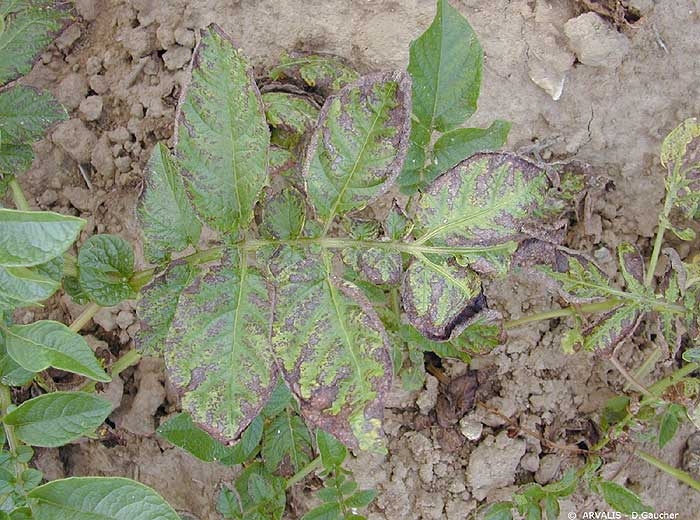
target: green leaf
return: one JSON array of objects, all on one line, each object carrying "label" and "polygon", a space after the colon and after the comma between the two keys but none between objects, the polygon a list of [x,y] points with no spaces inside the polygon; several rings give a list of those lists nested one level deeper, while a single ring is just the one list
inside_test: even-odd
[{"label": "green leaf", "polygon": [[408,135],[410,127],[410,100],[408,92],[409,81],[405,75],[400,73],[388,73],[379,75],[366,76],[357,82],[343,88],[338,94],[327,99],[321,111],[317,128],[310,140],[303,170],[308,195],[317,215],[326,226],[326,231],[335,216],[363,208],[371,201],[386,191],[394,181],[403,164],[408,144]]},{"label": "green leaf", "polygon": [[488,507],[488,508],[485,512],[481,518],[481,520],[513,520],[512,511],[514,505],[510,502],[498,502]]},{"label": "green leaf", "polygon": [[29,144],[42,138],[52,124],[67,119],[67,114],[65,109],[53,96],[49,91],[38,91],[33,88],[19,85],[0,92],[0,133],[2,133],[2,144],[13,144],[18,145]]},{"label": "green leaf", "polygon": [[219,440],[226,442],[236,440],[245,428],[260,411],[277,383],[277,379],[269,347],[270,300],[266,282],[256,268],[248,265],[246,256],[234,250],[227,253],[221,265],[210,268],[206,274],[198,276],[181,294],[166,342],[165,359],[172,384],[182,393],[182,409],[190,414],[195,423]]},{"label": "green leaf", "polygon": [[113,306],[127,299],[133,299],[136,295],[129,283],[134,273],[134,254],[131,245],[119,236],[103,234],[90,237],[81,247],[78,256],[79,278],[80,286],[96,304],[106,307]]},{"label": "green leaf", "polygon": [[270,262],[270,270],[276,285],[276,297],[272,330],[273,349],[286,381],[301,403],[301,410],[308,424],[319,427],[333,434],[348,446],[381,451],[384,441],[381,426],[384,397],[390,385],[392,367],[386,332],[371,305],[356,287],[331,275],[331,258],[321,256],[316,249],[281,247]]},{"label": "green leaf", "polygon": [[249,462],[256,454],[258,450],[262,439],[264,420],[260,413],[249,425],[243,433],[239,442],[229,448],[224,458],[219,461],[223,464],[230,465],[243,464]]},{"label": "green leaf", "polygon": [[307,54],[297,52],[283,55],[280,59],[280,64],[270,71],[270,76],[273,80],[277,80],[284,76],[301,79],[308,85],[315,88],[324,95],[328,95],[357,80],[359,76],[357,72],[346,64],[344,60],[338,57],[326,54]]},{"label": "green leaf", "polygon": [[4,7],[4,12],[0,16],[4,18],[5,26],[0,35],[0,85],[4,84],[13,79],[30,71],[34,59],[51,41],[54,35],[61,27],[63,20],[67,17],[68,13],[54,8],[49,1],[38,1],[30,3],[16,2]]},{"label": "green leaf", "polygon": [[85,223],[83,219],[42,211],[22,211],[0,208],[0,266],[9,267],[29,267],[45,263],[62,254],[74,243]]},{"label": "green leaf", "polygon": [[238,511],[240,510],[237,497],[231,489],[225,485],[223,485],[217,498],[217,511],[223,515],[225,519],[235,518]]},{"label": "green leaf", "polygon": [[599,480],[597,485],[604,500],[613,508],[623,514],[630,515],[634,513],[651,512],[653,510],[642,502],[641,498],[628,489],[611,481]]},{"label": "green leaf", "polygon": [[[559,497],[567,497],[574,493],[579,483],[579,478],[575,469],[568,469],[559,481],[550,483],[543,487],[543,489],[547,494]],[[626,404],[623,409],[626,410]],[[627,400],[627,404],[629,404],[629,400]]]},{"label": "green leaf", "polygon": [[593,300],[619,294],[612,286],[610,281],[602,270],[591,262],[570,255],[565,257],[566,262],[558,272],[544,265],[539,268],[551,278],[561,283],[560,291],[567,301],[575,303],[587,302]]},{"label": "green leaf", "polygon": [[285,479],[268,473],[260,462],[255,462],[247,467],[236,480],[235,487],[239,499],[237,510],[232,511],[232,518],[243,520],[278,520],[282,518],[286,503],[285,486]]},{"label": "green leaf", "polygon": [[135,344],[141,352],[148,355],[162,352],[167,335],[174,317],[181,293],[193,280],[198,271],[183,260],[176,260],[171,262],[163,273],[157,276],[139,292],[139,298],[136,309],[140,322],[140,328],[135,337]]},{"label": "green leaf", "polygon": [[11,309],[40,302],[45,300],[56,292],[61,284],[53,278],[44,273],[40,272],[37,267],[32,268],[20,267],[0,267],[0,310],[5,309]]},{"label": "green leaf", "polygon": [[323,430],[320,429],[316,431],[316,441],[323,466],[326,470],[330,471],[340,467],[346,458],[348,453],[347,448],[337,439],[334,436]]},{"label": "green leaf", "polygon": [[262,221],[259,229],[261,234],[265,238],[273,238],[277,240],[292,240],[298,238],[303,231],[306,214],[306,208],[304,199],[300,192],[292,187],[287,187],[280,192],[264,199]]},{"label": "green leaf", "polygon": [[179,520],[180,518],[164,499],[150,488],[130,479],[113,477],[72,477],[53,481],[33,489],[28,495],[32,512],[35,520]]},{"label": "green leaf", "polygon": [[336,503],[325,503],[314,508],[306,513],[301,520],[343,520],[342,510],[340,504]]},{"label": "green leaf", "polygon": [[685,409],[681,405],[674,403],[670,403],[666,408],[659,427],[658,443],[660,448],[663,448],[675,435],[678,429],[681,420],[685,414]]},{"label": "green leaf", "polygon": [[445,262],[433,262],[424,257],[419,257],[416,261],[412,262],[405,274],[401,292],[404,309],[409,322],[426,337],[433,340],[448,340],[460,333],[476,315],[486,308],[486,300],[483,294],[480,277],[472,270]]},{"label": "green leaf", "polygon": [[111,377],[107,375],[96,358],[92,350],[83,338],[63,324],[55,321],[41,320],[28,325],[14,325],[6,330],[6,346],[8,354],[21,366],[30,372],[39,372],[47,368],[52,367],[82,375],[101,382],[111,382]]},{"label": "green leaf", "polygon": [[184,185],[176,164],[166,146],[161,142],[154,147],[146,169],[146,186],[140,198],[137,214],[144,238],[144,253],[149,262],[158,263],[168,258],[171,252],[180,251],[190,245],[197,246],[202,226],[196,218],[185,193]]},{"label": "green leaf", "polygon": [[466,19],[445,0],[438,0],[436,16],[430,27],[416,40],[411,44],[408,70],[413,80],[413,113],[423,127],[445,132],[454,128],[475,112],[480,88],[483,52],[475,34]]},{"label": "green leaf", "polygon": [[18,387],[22,386],[28,382],[34,377],[34,373],[26,370],[10,357],[7,352],[0,330],[0,383],[1,383],[7,386],[14,386]]},{"label": "green leaf", "polygon": [[5,189],[4,182],[13,175],[18,175],[28,170],[31,166],[34,156],[31,145],[25,144],[19,145],[2,142],[0,145],[0,194],[3,194]]},{"label": "green leaf", "polygon": [[303,136],[315,126],[319,111],[309,98],[284,92],[269,92],[262,95],[267,120],[270,126],[283,132],[290,137],[292,146],[285,146],[285,148],[293,148],[300,141]]},{"label": "green leaf", "polygon": [[109,401],[91,394],[80,392],[53,392],[26,401],[3,418],[3,422],[14,427],[16,436],[24,442],[33,446],[48,447],[56,447],[61,446],[95,430],[107,417],[111,412],[112,406]]},{"label": "green leaf", "polygon": [[438,138],[433,146],[432,154],[433,158],[426,170],[423,182],[427,183],[431,182],[441,174],[477,152],[496,150],[502,147],[506,140],[511,127],[509,122],[498,120],[492,123],[488,129],[472,128],[459,128],[445,133]]},{"label": "green leaf", "polygon": [[542,509],[546,516],[546,520],[558,520],[560,513],[560,507],[559,502],[557,497],[553,495],[548,495],[543,498],[542,504]]},{"label": "green leaf", "polygon": [[311,435],[306,425],[300,416],[292,412],[287,408],[274,418],[265,427],[263,435],[261,453],[265,467],[271,473],[275,472],[286,457],[295,472],[299,471],[311,461],[312,447]]},{"label": "green leaf", "polygon": [[[540,223],[534,215],[535,210],[542,204],[550,186],[546,173],[539,167],[513,154],[507,153],[480,153],[462,162],[434,181],[418,199],[414,218],[418,244],[448,247],[474,248],[471,255],[478,255],[480,248],[487,252],[494,246],[499,250],[513,241],[524,240],[522,229],[527,225],[536,226]],[[505,251],[513,249],[506,246]]]},{"label": "green leaf", "polygon": [[158,434],[176,446],[185,450],[197,458],[206,462],[212,462],[219,461],[227,455],[228,448],[211,437],[209,434],[203,431],[194,424],[190,416],[186,413],[180,413],[171,418],[160,426],[157,431]]},{"label": "green leaf", "polygon": [[356,509],[365,508],[375,499],[377,495],[377,491],[373,490],[362,490],[356,492],[345,500],[345,505],[349,508]]},{"label": "green leaf", "polygon": [[218,26],[212,25],[202,31],[201,41],[194,51],[192,77],[181,103],[178,117],[176,154],[180,162],[187,192],[200,219],[216,230],[235,236],[238,231],[245,231],[252,219],[254,206],[267,179],[269,132],[265,118],[261,98],[253,77],[252,69],[240,52]]},{"label": "green leaf", "polygon": [[383,224],[384,234],[391,240],[402,240],[408,235],[413,228],[413,225],[402,208],[399,205],[396,199],[394,199],[388,214]]}]

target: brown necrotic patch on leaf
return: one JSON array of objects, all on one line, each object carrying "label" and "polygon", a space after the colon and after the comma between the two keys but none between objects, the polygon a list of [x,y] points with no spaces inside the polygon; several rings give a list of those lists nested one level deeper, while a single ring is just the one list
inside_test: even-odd
[{"label": "brown necrotic patch on leaf", "polygon": [[479,276],[471,269],[447,262],[437,263],[424,259],[414,261],[406,271],[401,289],[403,305],[409,322],[427,338],[439,341],[448,340],[459,335],[479,313],[488,307]]},{"label": "brown necrotic patch on leaf", "polygon": [[341,253],[342,260],[359,274],[362,279],[376,285],[395,285],[399,283],[401,279],[402,269],[402,257],[400,253],[379,248],[369,248],[365,249],[355,248],[346,248]]},{"label": "brown necrotic patch on leaf", "polygon": [[234,441],[262,408],[277,383],[276,370],[269,345],[270,299],[266,280],[255,268],[247,264],[247,259],[236,251],[228,251],[220,265],[210,268],[206,274],[198,276],[181,294],[166,341],[165,361],[171,381],[182,397],[182,407],[197,424],[216,438],[224,442]]},{"label": "brown necrotic patch on leaf", "polygon": [[355,286],[330,274],[330,259],[316,248],[294,248],[285,246],[280,248],[271,259],[270,270],[275,282],[275,293],[272,332],[272,346],[285,380],[300,402],[302,413],[308,422],[331,433],[350,447],[373,450],[382,450],[384,441],[382,432],[383,402],[391,384],[392,370],[387,336],[379,319],[369,302]]},{"label": "brown necrotic patch on leaf", "polygon": [[328,227],[334,216],[361,209],[388,190],[400,172],[406,155],[411,122],[410,80],[406,74],[397,72],[365,76],[356,82],[346,86],[335,95],[328,98],[320,113],[318,125],[309,142],[302,170],[309,198],[319,217]]}]

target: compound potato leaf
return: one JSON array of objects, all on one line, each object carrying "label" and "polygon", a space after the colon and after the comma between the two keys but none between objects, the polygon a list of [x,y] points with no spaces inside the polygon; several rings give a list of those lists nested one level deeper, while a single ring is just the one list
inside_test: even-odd
[{"label": "compound potato leaf", "polygon": [[475,34],[465,18],[445,0],[438,0],[436,16],[430,27],[416,40],[411,44],[408,71],[413,79],[413,113],[421,125],[431,130],[436,129],[443,132],[453,129],[475,112],[480,87],[483,52]]},{"label": "compound potato leaf", "polygon": [[330,432],[351,447],[379,451],[384,447],[381,424],[384,397],[390,387],[392,368],[386,332],[371,305],[355,286],[330,274],[330,259],[314,248],[295,248],[284,246],[277,250],[270,263],[270,270],[276,284],[272,334],[273,349],[288,385],[300,400],[301,410],[308,423]]},{"label": "compound potato leaf", "polygon": [[480,277],[472,270],[443,261],[438,263],[420,257],[407,268],[401,290],[403,305],[409,322],[426,337],[432,340],[444,341],[458,335],[470,321],[486,307],[486,300],[482,290]]},{"label": "compound potato leaf", "polygon": [[479,153],[463,161],[435,180],[418,199],[414,218],[418,244],[441,246],[474,248],[476,253],[480,247],[501,246],[524,238],[522,232],[523,226],[536,224],[535,210],[543,201],[550,186],[549,180],[543,169],[511,153]]},{"label": "compound potato leaf", "polygon": [[47,299],[59,289],[60,283],[51,276],[41,272],[36,265],[32,268],[22,267],[0,267],[0,310],[6,309],[10,310],[15,308],[40,302]]},{"label": "compound potato leaf", "polygon": [[140,327],[134,339],[137,347],[143,354],[150,355],[162,352],[166,337],[171,325],[178,303],[180,295],[185,288],[189,286],[197,272],[196,268],[192,267],[183,260],[176,260],[171,262],[163,273],[157,276],[147,285],[141,289],[136,309],[140,322]]},{"label": "compound potato leaf", "polygon": [[255,83],[251,67],[226,34],[215,24],[202,31],[202,39],[194,51],[191,80],[180,103],[177,119],[177,136],[176,155],[180,162],[187,192],[199,217],[216,230],[234,235],[246,229],[253,217],[253,208],[267,179],[269,132],[259,91]]},{"label": "compound potato leaf", "polygon": [[53,392],[26,401],[3,418],[3,422],[14,427],[15,433],[19,439],[29,445],[43,447],[58,447],[77,439],[84,435],[94,431],[105,420],[112,410],[111,402],[92,394],[81,392]]},{"label": "compound potato leaf", "polygon": [[171,508],[163,498],[150,488],[133,480],[115,477],[71,477],[71,478],[55,480],[33,489],[28,495],[34,520],[180,520],[180,516]]},{"label": "compound potato leaf", "polygon": [[409,81],[406,75],[401,73],[387,73],[367,76],[345,87],[338,94],[328,98],[321,111],[317,128],[311,138],[303,168],[306,190],[317,215],[328,229],[334,217],[355,210],[361,209],[389,188],[402,168],[408,144],[408,135],[410,128],[410,108]]},{"label": "compound potato leaf", "polygon": [[85,223],[84,219],[42,211],[22,211],[0,208],[0,266],[9,267],[28,267],[45,263],[62,254],[74,243]]},{"label": "compound potato leaf", "polygon": [[174,160],[166,146],[160,142],[154,147],[146,167],[147,175],[145,188],[140,198],[137,214],[144,238],[144,254],[149,261],[156,263],[166,260],[171,252],[184,250],[188,245],[197,246],[202,226],[196,218],[185,193],[183,182]]},{"label": "compound potato leaf", "polygon": [[55,321],[42,320],[26,325],[13,325],[5,330],[7,352],[19,365],[31,372],[39,372],[47,368],[52,367],[82,375],[101,382],[108,382],[112,379],[106,374],[95,357],[93,352],[82,336],[74,332],[63,324]]},{"label": "compound potato leaf", "polygon": [[62,22],[67,18],[68,13],[55,8],[54,3],[44,0],[33,2],[10,2],[0,7],[0,19],[4,19],[4,30],[0,32],[0,85],[29,72],[35,58],[51,41],[54,34],[61,28]]},{"label": "compound potato leaf", "polygon": [[339,90],[346,85],[355,81],[359,78],[359,74],[346,63],[342,58],[327,54],[307,54],[297,52],[283,55],[280,59],[280,64],[270,71],[270,77],[274,80],[280,79],[283,75],[294,78],[298,77],[308,85],[315,88],[324,95],[328,95]]},{"label": "compound potato leaf", "polygon": [[84,292],[97,304],[107,307],[116,305],[124,300],[133,298],[137,295],[129,283],[134,273],[134,253],[130,244],[119,236],[103,234],[91,236],[80,248],[78,257],[79,277],[79,283]]},{"label": "compound potato leaf", "polygon": [[2,133],[2,144],[13,144],[17,145],[28,144],[41,138],[52,124],[67,119],[67,114],[65,109],[53,96],[50,92],[44,91],[40,92],[32,88],[19,85],[0,92],[0,133]]},{"label": "compound potato leaf", "polygon": [[197,277],[181,294],[166,341],[165,358],[171,381],[182,397],[183,410],[190,414],[195,423],[216,438],[224,442],[235,441],[261,409],[278,381],[269,347],[270,301],[266,281],[255,267],[248,265],[246,254],[233,250],[227,253],[221,265],[213,267],[205,274]]}]

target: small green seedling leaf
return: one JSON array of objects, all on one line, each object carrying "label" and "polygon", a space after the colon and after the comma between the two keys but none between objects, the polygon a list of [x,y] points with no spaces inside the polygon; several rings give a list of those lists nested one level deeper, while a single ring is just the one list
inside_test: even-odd
[{"label": "small green seedling leaf", "polygon": [[0,18],[4,19],[4,29],[0,33],[0,85],[29,72],[35,58],[51,41],[55,33],[59,31],[63,22],[68,16],[68,12],[55,8],[51,2],[43,1],[37,2],[11,1],[2,6]]},{"label": "small green seedling leaf", "polygon": [[7,352],[19,365],[31,372],[39,372],[47,368],[52,367],[82,375],[101,382],[108,382],[112,380],[103,370],[86,341],[78,334],[72,331],[63,324],[55,321],[41,320],[28,325],[14,325],[5,330]]},{"label": "small green seedling leaf", "polygon": [[295,78],[299,78],[308,85],[316,89],[323,95],[328,95],[337,91],[346,85],[355,81],[359,78],[359,74],[346,63],[342,58],[327,54],[312,54],[296,52],[283,55],[280,59],[280,64],[270,71],[270,76],[273,80],[277,80],[284,76]]},{"label": "small green seedling leaf", "polygon": [[294,472],[299,471],[311,461],[312,455],[312,446],[311,435],[306,425],[301,417],[286,407],[265,426],[263,436],[261,453],[265,467],[270,473],[276,472],[283,461],[287,460]]},{"label": "small green seedling leaf", "polygon": [[276,297],[272,330],[273,349],[288,385],[300,400],[301,410],[308,423],[328,431],[350,446],[373,450],[381,450],[384,442],[381,426],[384,397],[390,385],[392,369],[386,332],[371,305],[354,285],[331,276],[330,258],[311,248],[281,247],[271,261],[270,270],[276,284]]},{"label": "small green seedling leaf", "polygon": [[152,262],[157,263],[167,259],[171,252],[181,251],[188,246],[197,246],[202,226],[196,218],[185,193],[183,182],[176,163],[164,143],[159,143],[154,147],[146,169],[146,186],[140,198],[137,214],[144,238],[144,252],[147,259]]},{"label": "small green seedling leaf", "polygon": [[181,102],[178,117],[176,154],[184,177],[186,190],[200,219],[216,230],[228,233],[233,236],[247,228],[253,217],[253,209],[261,190],[267,181],[269,134],[260,94],[254,80],[251,68],[241,53],[218,26],[212,25],[202,31],[202,39],[194,51],[192,77]]},{"label": "small green seedling leaf", "polygon": [[[228,503],[230,518],[238,520],[280,520],[284,512],[286,502],[285,487],[285,479],[268,473],[260,462],[255,462],[247,467],[238,478],[234,485],[237,495],[237,500],[235,504]],[[231,506],[235,508],[230,510]]]},{"label": "small green seedling leaf", "polygon": [[198,270],[180,259],[170,263],[164,272],[156,277],[140,291],[136,311],[140,321],[140,328],[135,337],[136,346],[143,354],[152,354],[162,352],[167,335],[173,320],[181,293],[194,279]]},{"label": "small green seedling leaf", "polygon": [[255,267],[248,265],[246,256],[235,250],[227,253],[222,264],[211,268],[206,274],[198,276],[181,294],[166,342],[165,359],[172,383],[182,394],[183,411],[188,412],[196,424],[222,442],[235,441],[262,408],[277,382],[268,339],[271,305],[266,281]]},{"label": "small green seedling leaf", "polygon": [[262,220],[260,228],[261,235],[265,238],[273,238],[277,240],[286,240],[295,239],[301,236],[304,226],[306,214],[306,207],[304,198],[298,190],[292,187],[287,187],[279,193],[266,198],[264,200]]},{"label": "small green seedling leaf", "polygon": [[634,513],[639,514],[653,511],[650,507],[645,505],[642,501],[640,497],[628,489],[614,482],[600,479],[595,484],[603,498],[611,507],[623,514],[630,515]]},{"label": "small green seedling leaf", "polygon": [[51,125],[68,118],[65,108],[54,98],[52,94],[46,91],[41,92],[29,87],[18,85],[0,92],[0,133],[2,133],[2,140],[0,147],[7,144],[13,144],[18,145],[29,144],[42,138]]},{"label": "small green seedling leaf", "polygon": [[681,419],[686,416],[684,407],[675,403],[670,403],[667,407],[662,417],[661,422],[659,427],[658,442],[659,447],[662,448],[674,437],[678,429]]},{"label": "small green seedling leaf", "polygon": [[408,320],[418,331],[429,339],[444,341],[458,335],[470,321],[486,307],[486,300],[482,290],[481,279],[474,271],[445,262],[437,263],[423,257],[412,263],[406,272],[401,290],[403,304]]},{"label": "small green seedling leaf", "polygon": [[180,520],[179,516],[162,497],[146,486],[130,479],[113,477],[73,477],[53,481],[38,487],[29,492],[30,507],[35,520],[115,520]]},{"label": "small green seedling leaf", "polygon": [[7,267],[30,267],[45,263],[64,253],[76,240],[85,223],[83,219],[48,212],[22,211],[0,208],[0,266]]},{"label": "small green seedling leaf", "polygon": [[109,401],[91,394],[80,392],[55,392],[37,397],[26,401],[3,418],[3,422],[14,427],[15,433],[19,439],[28,444],[41,447],[56,447],[61,446],[95,430],[107,417],[111,412],[112,406]]},{"label": "small green seedling leaf", "polygon": [[512,511],[514,505],[512,502],[498,502],[488,507],[481,518],[483,520],[513,520]]},{"label": "small green seedling leaf", "polygon": [[319,219],[325,224],[327,230],[335,216],[363,208],[371,201],[386,191],[394,181],[403,164],[408,144],[408,135],[410,127],[410,109],[409,82],[407,77],[400,73],[387,73],[368,76],[343,88],[338,94],[328,98],[321,111],[317,128],[311,138],[303,168],[303,174],[306,184],[306,191]]},{"label": "small green seedling leaf", "polygon": [[413,228],[413,225],[403,209],[399,206],[398,201],[394,199],[390,208],[387,216],[383,224],[384,234],[391,240],[402,240],[408,235]]},{"label": "small green seedling leaf", "polygon": [[79,281],[81,288],[97,304],[107,307],[116,305],[124,300],[133,298],[137,295],[129,283],[134,273],[134,253],[130,244],[119,236],[103,234],[90,237],[81,247],[78,255]]}]

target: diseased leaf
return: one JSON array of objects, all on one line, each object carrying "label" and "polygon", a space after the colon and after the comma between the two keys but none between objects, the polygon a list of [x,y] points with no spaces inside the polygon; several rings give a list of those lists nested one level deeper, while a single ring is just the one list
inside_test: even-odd
[{"label": "diseased leaf", "polygon": [[294,248],[285,246],[278,249],[270,264],[270,270],[276,284],[276,294],[272,330],[273,349],[286,381],[300,401],[302,413],[310,425],[317,426],[333,434],[349,446],[369,450],[382,450],[383,440],[381,425],[384,397],[390,386],[392,368],[388,345],[388,339],[380,321],[370,304],[355,286],[330,274],[330,260],[313,248]]},{"label": "diseased leaf", "polygon": [[245,428],[260,411],[277,383],[268,337],[271,305],[266,282],[255,267],[248,265],[246,257],[235,250],[228,252],[221,265],[210,268],[206,274],[198,276],[181,294],[166,341],[165,359],[172,384],[182,395],[182,407],[199,426],[216,438],[224,442],[236,440]]},{"label": "diseased leaf", "polygon": [[[50,92],[44,91],[40,92],[30,87],[19,85],[0,91],[0,132],[2,136],[2,144],[11,144],[18,145],[29,144],[42,138],[52,124],[67,119],[67,114],[65,109],[53,96]],[[0,33],[0,43],[3,37]]]},{"label": "diseased leaf", "polygon": [[67,17],[69,13],[55,8],[53,3],[44,0],[30,3],[26,2],[13,2],[4,6],[4,12],[0,14],[0,18],[4,18],[4,30],[0,32],[0,86],[21,75],[28,73],[36,56],[50,43],[54,35],[61,27],[62,23]]},{"label": "diseased leaf", "polygon": [[659,427],[658,442],[659,448],[663,448],[675,435],[678,429],[681,420],[685,415],[685,409],[681,405],[674,403],[670,403],[666,408]]},{"label": "diseased leaf", "polygon": [[644,286],[644,279],[645,269],[644,260],[637,248],[631,244],[627,243],[623,243],[618,246],[618,256],[621,273],[625,282],[628,291],[634,293],[642,295],[648,293]]},{"label": "diseased leaf", "polygon": [[29,267],[45,263],[62,254],[74,243],[85,223],[84,219],[42,211],[22,211],[0,208],[0,266],[9,267]]},{"label": "diseased leaf", "polygon": [[[272,127],[283,134],[285,142],[283,148],[292,149],[298,144],[303,136],[315,126],[319,110],[308,98],[284,92],[269,92],[262,95],[267,121]],[[273,134],[272,140],[279,145],[283,145]]]},{"label": "diseased leaf", "polygon": [[403,265],[402,255],[398,252],[378,247],[360,248],[347,248],[341,251],[341,255],[344,262],[358,273],[362,279],[376,285],[397,285],[400,281]]},{"label": "diseased leaf", "polygon": [[418,244],[448,247],[474,248],[474,255],[479,255],[479,248],[511,250],[510,243],[524,239],[522,230],[525,225],[534,225],[533,212],[543,201],[550,184],[545,172],[537,166],[513,154],[507,153],[480,153],[462,162],[434,181],[418,199],[414,219]]},{"label": "diseased leaf", "polygon": [[438,0],[436,16],[430,27],[416,40],[411,44],[408,70],[413,80],[413,112],[422,126],[444,132],[454,128],[475,112],[480,87],[483,52],[475,34],[466,19],[445,0]]},{"label": "diseased leaf", "polygon": [[143,354],[152,354],[162,352],[167,335],[174,317],[180,296],[183,290],[190,285],[197,273],[196,269],[182,260],[177,260],[170,263],[165,271],[156,277],[139,292],[139,298],[136,309],[137,315],[140,321],[140,328],[134,339],[137,347]]},{"label": "diseased leaf", "polygon": [[486,300],[482,290],[480,277],[472,270],[442,261],[434,262],[424,258],[416,260],[407,269],[401,289],[403,305],[409,322],[425,336],[433,340],[448,340],[458,335],[474,316],[486,308]]},{"label": "diseased leaf", "polygon": [[270,178],[273,179],[278,175],[288,180],[294,186],[299,189],[303,188],[303,182],[297,161],[296,156],[286,149],[272,145],[269,150],[269,164],[268,169]]},{"label": "diseased leaf", "polygon": [[511,126],[509,122],[498,120],[492,123],[488,129],[474,128],[459,128],[445,133],[438,138],[433,146],[432,155],[432,160],[426,169],[423,180],[424,184],[431,182],[441,174],[477,152],[496,150],[502,147],[506,140]]},{"label": "diseased leaf", "polygon": [[578,257],[570,255],[561,258],[562,263],[556,271],[547,266],[542,266],[540,269],[553,279],[561,283],[560,292],[567,301],[574,303],[580,303],[587,302],[610,295],[614,290],[606,275],[592,262],[583,257]]},{"label": "diseased leaf", "polygon": [[617,308],[610,312],[604,314],[583,330],[583,349],[590,351],[600,350],[611,352],[618,344],[632,336],[641,321],[642,313],[639,306],[630,302]]},{"label": "diseased leaf", "polygon": [[336,95],[328,98],[321,111],[317,128],[311,138],[303,169],[303,173],[309,198],[320,220],[325,223],[327,230],[335,216],[363,208],[371,201],[386,191],[394,181],[403,164],[408,144],[408,134],[410,127],[410,98],[408,92],[409,82],[407,77],[400,73],[387,73],[378,75],[365,76],[357,82],[345,87]]},{"label": "diseased leaf", "polygon": [[82,289],[97,304],[107,307],[116,305],[124,300],[133,298],[137,295],[129,283],[134,273],[134,253],[130,244],[119,236],[103,234],[91,236],[81,247],[78,254],[79,282]]},{"label": "diseased leaf", "polygon": [[247,228],[253,217],[253,208],[267,179],[269,133],[259,92],[255,84],[251,68],[240,52],[218,26],[212,25],[202,31],[202,39],[194,51],[192,77],[180,105],[177,120],[177,138],[176,153],[182,169],[186,190],[199,217],[213,228],[233,236]]},{"label": "diseased leaf", "polygon": [[653,511],[650,507],[645,505],[637,495],[628,489],[612,481],[598,480],[597,486],[605,501],[616,510],[626,515],[630,515],[634,513],[640,514],[640,513]]},{"label": "diseased leaf", "polygon": [[168,505],[166,501],[150,488],[131,479],[112,477],[71,477],[71,478],[55,480],[38,487],[29,492],[28,496],[34,520],[180,520],[179,515]]},{"label": "diseased leaf", "polygon": [[283,55],[280,59],[280,64],[270,71],[270,76],[273,80],[277,80],[284,76],[295,78],[299,77],[308,85],[317,89],[321,94],[326,96],[339,90],[346,85],[359,79],[359,74],[346,63],[342,58],[327,54],[312,54],[295,52]]},{"label": "diseased leaf", "polygon": [[[700,125],[695,117],[683,121],[680,125],[670,132],[663,142],[660,156],[662,164],[667,167],[668,172],[666,180],[666,205],[679,208],[686,218],[692,218],[696,215],[700,202]],[[684,240],[688,239],[688,231],[678,229],[666,220],[665,224]]]},{"label": "diseased leaf", "polygon": [[167,259],[171,252],[181,251],[190,245],[197,246],[202,226],[197,219],[186,196],[182,179],[175,163],[166,146],[161,142],[154,147],[146,169],[146,186],[140,197],[137,215],[144,238],[144,253],[149,262],[158,263]]},{"label": "diseased leaf", "polygon": [[83,392],[53,392],[26,401],[14,410],[5,415],[3,422],[14,427],[15,433],[20,440],[32,446],[49,447],[56,447],[61,446],[95,430],[107,417],[112,409],[111,403],[103,398]]},{"label": "diseased leaf", "polygon": [[285,408],[280,414],[274,417],[270,423],[266,425],[263,434],[261,454],[266,468],[269,472],[273,473],[277,471],[281,463],[286,459],[291,466],[293,474],[300,470],[311,461],[313,452],[312,447],[311,435],[303,420],[300,416]]},{"label": "diseased leaf", "polygon": [[22,267],[0,267],[0,310],[9,310],[43,301],[55,293],[61,284],[50,276],[39,271],[37,267],[32,268]]},{"label": "diseased leaf", "polygon": [[263,204],[263,212],[261,225],[259,229],[261,234],[264,238],[273,238],[279,240],[287,240],[299,238],[303,230],[306,214],[306,207],[304,199],[300,192],[292,187],[287,187],[279,193],[265,198]]},{"label": "diseased leaf", "polygon": [[405,212],[399,205],[396,199],[394,199],[388,214],[383,224],[384,234],[391,240],[402,240],[408,235],[413,228],[413,224],[409,219]]},{"label": "diseased leaf", "polygon": [[63,324],[55,321],[41,320],[28,325],[14,325],[6,329],[5,334],[7,352],[19,365],[31,372],[39,372],[47,368],[52,367],[82,375],[101,382],[108,382],[112,379],[106,374],[97,360],[92,350],[82,336],[72,331]]}]

